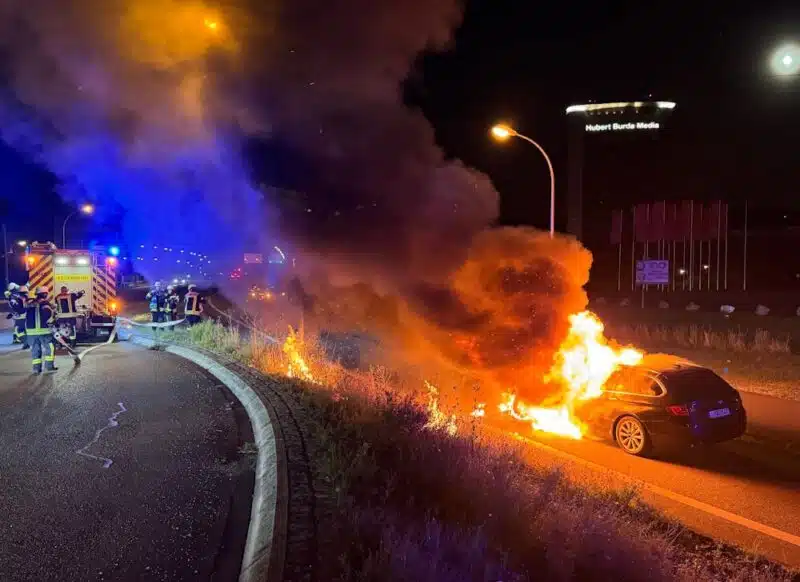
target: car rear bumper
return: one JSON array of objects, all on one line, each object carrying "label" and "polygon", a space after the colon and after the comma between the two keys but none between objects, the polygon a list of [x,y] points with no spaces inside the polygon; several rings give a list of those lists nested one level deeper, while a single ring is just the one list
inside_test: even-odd
[{"label": "car rear bumper", "polygon": [[678,445],[687,445],[697,443],[716,443],[731,440],[742,436],[746,429],[746,416],[743,410],[729,417],[718,419],[692,419],[677,417],[661,422],[647,423],[646,425],[655,446]]}]

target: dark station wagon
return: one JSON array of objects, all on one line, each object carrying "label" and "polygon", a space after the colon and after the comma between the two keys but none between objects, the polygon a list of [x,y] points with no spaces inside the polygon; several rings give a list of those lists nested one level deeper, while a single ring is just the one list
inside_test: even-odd
[{"label": "dark station wagon", "polygon": [[609,435],[623,451],[632,455],[647,456],[657,449],[701,443],[717,443],[737,438],[745,432],[746,416],[739,393],[721,377],[709,369],[672,356],[648,355],[638,366],[623,368],[614,373],[607,383],[603,396],[587,403],[579,410],[579,415],[596,435]]}]

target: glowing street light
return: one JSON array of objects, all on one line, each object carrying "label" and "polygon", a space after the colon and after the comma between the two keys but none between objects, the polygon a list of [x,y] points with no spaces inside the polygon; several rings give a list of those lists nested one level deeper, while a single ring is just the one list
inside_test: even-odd
[{"label": "glowing street light", "polygon": [[87,203],[81,205],[78,209],[67,215],[62,226],[62,248],[66,250],[66,227],[68,222],[70,218],[79,212],[86,215],[91,215],[94,213],[95,209],[94,205]]},{"label": "glowing street light", "polygon": [[18,246],[21,248],[25,248],[27,245],[27,241],[23,240],[20,240],[16,242],[17,246]]},{"label": "glowing street light", "polygon": [[554,172],[551,160],[545,150],[534,140],[518,132],[510,126],[505,124],[497,124],[492,127],[490,132],[493,138],[498,141],[506,141],[512,137],[516,137],[525,141],[535,146],[544,157],[547,163],[550,175],[550,237],[554,238],[555,224],[555,185]]},{"label": "glowing street light", "polygon": [[800,73],[800,45],[790,43],[780,47],[773,53],[770,64],[773,73],[778,76],[794,76]]},{"label": "glowing street light", "polygon": [[213,31],[217,31],[219,27],[219,22],[211,18],[205,18],[204,20],[204,24],[209,30]]}]

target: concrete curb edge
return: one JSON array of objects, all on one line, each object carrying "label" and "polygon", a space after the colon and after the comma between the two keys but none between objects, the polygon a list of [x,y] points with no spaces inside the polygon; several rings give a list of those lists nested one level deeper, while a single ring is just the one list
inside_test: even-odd
[{"label": "concrete curb edge", "polygon": [[190,361],[215,377],[233,393],[243,406],[250,420],[258,453],[250,521],[239,578],[239,582],[264,582],[271,579],[269,574],[283,572],[282,564],[275,563],[283,558],[285,552],[273,551],[273,541],[285,540],[285,535],[275,531],[279,524],[279,492],[279,468],[285,466],[278,458],[278,445],[274,428],[265,404],[254,390],[236,374],[210,357],[184,346],[166,345],[147,338],[131,336],[130,341],[141,346],[150,348],[158,346],[165,351]]}]

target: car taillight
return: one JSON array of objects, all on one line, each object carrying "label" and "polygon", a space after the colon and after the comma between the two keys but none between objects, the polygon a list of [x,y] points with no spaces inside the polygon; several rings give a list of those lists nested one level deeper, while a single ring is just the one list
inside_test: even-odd
[{"label": "car taillight", "polygon": [[674,405],[672,406],[668,406],[667,409],[669,413],[675,416],[689,416],[689,409],[687,405]]}]

